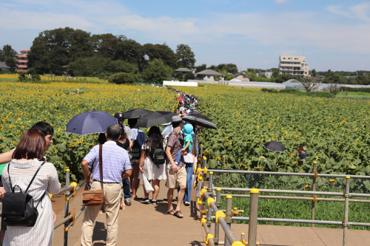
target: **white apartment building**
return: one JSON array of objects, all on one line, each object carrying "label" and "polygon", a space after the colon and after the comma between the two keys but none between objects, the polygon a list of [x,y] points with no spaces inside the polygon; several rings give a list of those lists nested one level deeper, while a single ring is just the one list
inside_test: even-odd
[{"label": "white apartment building", "polygon": [[282,55],[280,56],[279,67],[279,74],[289,74],[293,76],[305,77],[309,76],[309,68],[308,64],[305,64],[306,60],[305,56],[286,56]]}]

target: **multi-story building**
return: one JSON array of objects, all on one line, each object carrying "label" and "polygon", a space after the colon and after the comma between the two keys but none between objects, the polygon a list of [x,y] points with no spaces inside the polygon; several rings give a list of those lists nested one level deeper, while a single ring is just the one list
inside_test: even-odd
[{"label": "multi-story building", "polygon": [[29,67],[28,66],[28,60],[27,56],[30,51],[31,50],[21,50],[20,53],[22,54],[17,54],[17,72],[27,72]]},{"label": "multi-story building", "polygon": [[305,77],[309,76],[309,68],[308,64],[305,64],[306,60],[305,56],[286,56],[282,55],[280,56],[279,67],[279,74],[289,74],[293,76]]}]

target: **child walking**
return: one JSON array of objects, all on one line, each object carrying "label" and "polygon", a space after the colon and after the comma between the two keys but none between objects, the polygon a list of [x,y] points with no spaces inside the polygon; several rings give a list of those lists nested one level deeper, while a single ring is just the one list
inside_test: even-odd
[{"label": "child walking", "polygon": [[191,124],[185,124],[182,130],[185,136],[184,139],[184,144],[182,149],[180,150],[179,151],[177,155],[176,161],[175,162],[177,166],[180,161],[181,157],[181,156],[186,154],[190,152],[192,148],[193,143],[193,139],[192,135],[194,134],[193,127]]}]

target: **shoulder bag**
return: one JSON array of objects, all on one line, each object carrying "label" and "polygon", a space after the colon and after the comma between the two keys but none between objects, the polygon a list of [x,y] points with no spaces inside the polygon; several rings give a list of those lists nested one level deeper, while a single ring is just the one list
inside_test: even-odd
[{"label": "shoulder bag", "polygon": [[[34,200],[32,196],[27,193],[37,174],[45,162],[43,162],[39,167],[35,173],[24,194],[21,189],[18,185],[13,186],[11,180],[10,171],[10,162],[7,169],[9,177],[9,181],[12,192],[5,192],[4,198],[2,202],[3,206],[2,211],[2,217],[5,221],[8,226],[12,226],[33,227],[37,221],[38,215],[37,207],[45,196],[46,190],[39,200],[38,204],[34,207]],[[18,187],[20,192],[15,193],[15,188]]]},{"label": "shoulder bag", "polygon": [[103,181],[103,171],[102,164],[103,166],[102,159],[102,146],[100,143],[99,148],[99,162],[101,185],[101,189],[97,190],[90,190],[88,187],[89,184],[87,184],[83,193],[83,205],[88,206],[92,206],[99,205],[103,204],[104,200]]}]

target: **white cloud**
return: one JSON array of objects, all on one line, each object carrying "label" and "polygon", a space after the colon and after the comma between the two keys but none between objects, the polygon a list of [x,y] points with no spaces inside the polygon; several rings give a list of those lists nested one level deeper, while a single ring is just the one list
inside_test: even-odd
[{"label": "white cloud", "polygon": [[328,5],[327,10],[335,14],[337,14],[348,18],[359,19],[361,20],[370,22],[370,2],[366,2],[356,5],[352,6],[346,9],[341,6],[329,6]]},{"label": "white cloud", "polygon": [[287,3],[290,1],[288,0],[274,0],[275,2],[280,4],[283,3]]}]

